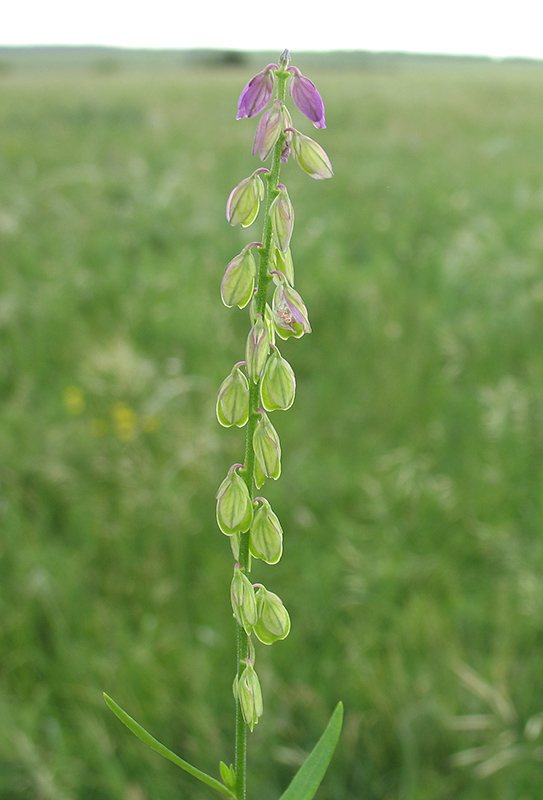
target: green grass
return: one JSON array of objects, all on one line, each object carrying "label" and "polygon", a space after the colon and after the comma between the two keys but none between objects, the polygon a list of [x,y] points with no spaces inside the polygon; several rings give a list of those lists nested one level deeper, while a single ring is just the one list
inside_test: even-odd
[{"label": "green grass", "polygon": [[[525,739],[524,725],[543,710],[542,478],[543,431],[543,258],[542,65],[457,62],[309,73],[325,97],[328,128],[317,136],[335,165],[335,179],[315,184],[290,163],[283,174],[296,211],[293,251],[298,288],[308,305],[313,333],[282,348],[298,377],[298,396],[291,412],[273,418],[283,445],[283,477],[264,489],[285,529],[285,557],[275,569],[256,564],[252,575],[284,598],[293,622],[290,638],[257,655],[266,711],[250,740],[250,799],[277,800],[340,698],[345,704],[345,733],[319,796],[323,800],[531,800],[540,796],[542,762],[522,753],[487,778],[451,758],[457,752],[499,740],[497,766],[508,756],[506,735],[541,749],[541,738]],[[105,690],[148,730],[197,766],[218,775],[218,760],[232,761],[234,630],[228,596],[232,559],[228,542],[214,524],[214,493],[230,464],[243,456],[242,432],[220,430],[214,418],[215,390],[243,352],[248,316],[221,306],[218,288],[225,264],[258,233],[229,228],[223,213],[230,189],[256,167],[249,154],[255,123],[234,121],[237,97],[248,71],[122,70],[109,75],[79,69],[72,73],[7,70],[0,78],[0,491],[0,796],[5,800],[203,800],[212,794],[130,736],[102,702]],[[486,714],[487,729],[465,730],[455,717]],[[469,664],[494,691],[462,679],[460,664]],[[294,125],[311,136],[311,126],[297,114]]]}]

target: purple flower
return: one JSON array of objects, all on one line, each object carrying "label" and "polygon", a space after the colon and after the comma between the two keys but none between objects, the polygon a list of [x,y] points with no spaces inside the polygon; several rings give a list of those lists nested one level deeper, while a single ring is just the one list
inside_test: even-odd
[{"label": "purple flower", "polygon": [[239,99],[237,119],[252,117],[260,113],[266,106],[270,100],[273,92],[274,79],[273,70],[278,68],[276,64],[269,64],[266,68],[251,79],[243,89]]},{"label": "purple flower", "polygon": [[304,302],[298,292],[289,285],[280,273],[274,273],[280,276],[281,280],[274,293],[272,300],[272,305],[274,322],[277,333],[281,338],[286,340],[290,337],[299,338],[305,333],[311,332],[307,309]]},{"label": "purple flower", "polygon": [[313,123],[316,128],[325,128],[325,113],[323,101],[313,82],[304,76],[297,67],[291,66],[288,69],[292,76],[289,90],[294,102],[300,111]]}]

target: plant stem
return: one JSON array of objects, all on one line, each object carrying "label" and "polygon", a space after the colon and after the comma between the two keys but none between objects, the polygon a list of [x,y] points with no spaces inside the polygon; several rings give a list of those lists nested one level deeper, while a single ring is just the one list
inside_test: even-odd
[{"label": "plant stem", "polygon": [[[266,182],[266,192],[265,215],[260,253],[258,281],[255,302],[255,311],[264,317],[270,280],[269,267],[272,243],[272,233],[270,213],[270,207],[274,198],[278,193],[277,187],[281,168],[281,158],[286,134],[281,133],[274,148],[271,169]],[[241,473],[253,500],[255,493],[254,471],[255,465],[255,458],[253,446],[253,437],[258,418],[260,379],[256,382],[250,380],[249,411],[246,441],[244,469]],[[235,748],[236,792],[237,800],[246,800],[246,773],[248,729],[242,714],[239,700],[236,705]],[[237,673],[238,679],[244,666],[244,660],[249,656],[249,639],[242,626],[237,625]],[[250,532],[240,533],[239,564],[245,575],[249,570],[249,548]],[[276,71],[277,79],[277,98],[284,103],[288,74],[284,65]]]}]

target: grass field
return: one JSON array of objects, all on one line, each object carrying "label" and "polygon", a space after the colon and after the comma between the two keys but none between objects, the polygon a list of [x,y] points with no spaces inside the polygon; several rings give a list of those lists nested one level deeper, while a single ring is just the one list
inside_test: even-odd
[{"label": "grass field", "polygon": [[[283,598],[293,620],[290,637],[257,653],[266,711],[250,740],[249,800],[277,800],[340,698],[346,705],[345,733],[318,798],[328,800],[537,800],[543,783],[543,64],[413,60],[310,72],[326,102],[328,129],[317,137],[332,158],[336,178],[315,184],[290,163],[283,174],[296,210],[293,251],[298,287],[308,306],[314,333],[283,348],[299,379],[294,409],[274,418],[283,445],[283,477],[265,490],[285,529],[285,555],[274,571],[256,564],[252,574]],[[237,96],[255,68],[40,69],[35,65],[0,73],[0,620],[0,798],[6,800],[204,800],[213,794],[134,739],[104,706],[104,690],[165,743],[213,775],[232,758],[234,629],[228,598],[232,561],[228,540],[216,529],[214,494],[228,467],[243,456],[242,432],[219,429],[214,412],[216,389],[243,352],[248,315],[222,307],[218,290],[225,264],[261,229],[231,229],[223,216],[227,193],[257,166],[249,154],[255,122],[234,120]],[[294,124],[311,136],[311,125],[298,115]]]}]

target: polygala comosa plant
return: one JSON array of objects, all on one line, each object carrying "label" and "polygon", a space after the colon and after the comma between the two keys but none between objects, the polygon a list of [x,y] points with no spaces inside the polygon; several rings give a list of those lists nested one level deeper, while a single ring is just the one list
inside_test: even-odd
[{"label": "polygala comosa plant", "polygon": [[[159,743],[105,694],[107,705],[144,742],[202,782],[234,800],[247,800],[246,771],[248,736],[263,714],[264,703],[256,665],[256,641],[269,646],[287,637],[291,628],[290,616],[279,596],[264,586],[249,579],[252,558],[274,566],[283,555],[283,529],[267,498],[257,495],[267,480],[280,478],[282,456],[279,435],[269,415],[290,409],[295,399],[296,381],[293,369],[280,352],[277,342],[312,332],[306,306],[294,283],[294,269],[290,246],[294,224],[294,210],[286,186],[280,182],[280,171],[292,156],[302,170],[317,181],[334,175],[328,155],[317,142],[294,128],[287,104],[287,92],[299,110],[319,129],[325,128],[325,109],[317,87],[294,66],[289,66],[290,54],[285,50],[277,63],[269,64],[246,84],[239,99],[237,119],[252,118],[262,113],[256,129],[252,154],[270,166],[257,168],[231,191],[226,204],[226,218],[232,226],[250,227],[263,207],[262,240],[249,242],[227,265],[219,289],[224,306],[248,308],[249,320],[244,359],[237,362],[220,386],[216,404],[217,421],[223,426],[246,427],[244,462],[231,465],[216,494],[216,517],[219,530],[229,538],[234,561],[230,598],[236,624],[237,652],[233,691],[236,711],[234,764],[219,763],[220,780],[199,770]],[[339,702],[323,734],[280,800],[312,800],[334,752],[341,730],[343,710]]]}]

